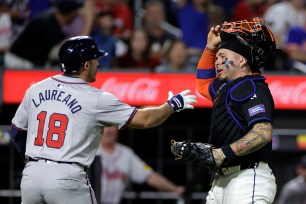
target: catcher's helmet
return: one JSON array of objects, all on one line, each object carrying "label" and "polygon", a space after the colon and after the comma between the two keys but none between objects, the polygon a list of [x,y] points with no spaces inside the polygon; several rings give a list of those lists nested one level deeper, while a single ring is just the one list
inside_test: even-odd
[{"label": "catcher's helmet", "polygon": [[250,21],[245,20],[233,22],[226,22],[222,24],[221,31],[221,40],[224,41],[229,40],[234,38],[244,45],[250,48],[249,58],[250,58],[248,63],[254,68],[258,69],[270,64],[274,63],[276,54],[276,46],[275,39],[272,33],[269,28],[265,26],[265,21],[261,18],[255,18]]},{"label": "catcher's helmet", "polygon": [[78,72],[81,66],[87,61],[101,57],[107,56],[107,52],[98,49],[97,45],[93,38],[88,36],[76,36],[78,37],[73,37],[65,41],[61,46],[59,52],[59,60],[61,64],[61,69],[64,73],[71,74]]}]

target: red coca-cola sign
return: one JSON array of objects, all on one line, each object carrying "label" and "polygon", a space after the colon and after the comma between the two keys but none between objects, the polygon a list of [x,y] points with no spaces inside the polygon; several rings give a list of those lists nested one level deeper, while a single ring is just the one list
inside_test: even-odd
[{"label": "red coca-cola sign", "polygon": [[[191,90],[191,94],[195,94],[198,96],[196,107],[211,107],[212,103],[208,100],[198,94],[195,87],[195,74],[168,74],[146,73],[134,73],[112,72],[99,72],[97,75],[96,82],[90,84],[95,87],[109,92],[128,104],[137,106],[158,105],[164,103],[168,97],[168,91],[172,91],[175,94],[187,89]],[[285,76],[267,75],[267,81],[275,102],[275,107],[278,109],[301,109],[306,110],[306,76]],[[26,90],[30,85],[50,76],[62,73],[53,71],[8,71],[10,70],[4,72],[3,79],[3,103],[20,103]]]},{"label": "red coca-cola sign", "polygon": [[267,82],[271,91],[272,95],[274,99],[276,108],[287,109],[306,109],[306,76],[268,76],[267,78]]},{"label": "red coca-cola sign", "polygon": [[111,77],[106,79],[104,83],[101,85],[101,89],[109,92],[115,95],[119,98],[125,101],[130,101],[141,102],[145,101],[149,103],[157,103],[154,101],[156,101],[158,97],[161,84],[161,81],[158,79],[153,79],[146,77],[142,77],[130,82],[126,81],[120,81],[120,79],[116,77]]}]

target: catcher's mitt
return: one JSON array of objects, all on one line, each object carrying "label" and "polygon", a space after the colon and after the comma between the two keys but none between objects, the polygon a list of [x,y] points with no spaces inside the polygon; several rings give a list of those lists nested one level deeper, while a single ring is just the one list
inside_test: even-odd
[{"label": "catcher's mitt", "polygon": [[216,172],[218,168],[217,166],[212,152],[213,146],[212,144],[204,143],[193,143],[188,140],[187,141],[177,142],[175,140],[171,140],[172,145],[171,146],[171,152],[175,155],[175,159],[177,160],[181,160],[190,161],[194,163],[199,166],[206,168],[211,173]]}]

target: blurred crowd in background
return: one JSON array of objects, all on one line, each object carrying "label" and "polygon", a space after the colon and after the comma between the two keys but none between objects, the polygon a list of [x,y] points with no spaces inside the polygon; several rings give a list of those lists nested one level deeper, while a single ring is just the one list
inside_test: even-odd
[{"label": "blurred crowd in background", "polygon": [[206,44],[206,37],[210,27],[228,21],[250,20],[255,17],[263,17],[275,36],[278,48],[283,51],[276,57],[276,63],[274,67],[265,67],[263,71],[271,71],[299,73],[306,73],[306,22],[306,0],[158,0],[0,0],[0,66],[6,69],[59,69],[57,52],[60,44],[66,39],[78,35],[88,35],[93,37],[100,48],[108,52],[108,56],[99,61],[99,71],[118,70],[160,72],[176,72],[195,73],[198,60]]}]

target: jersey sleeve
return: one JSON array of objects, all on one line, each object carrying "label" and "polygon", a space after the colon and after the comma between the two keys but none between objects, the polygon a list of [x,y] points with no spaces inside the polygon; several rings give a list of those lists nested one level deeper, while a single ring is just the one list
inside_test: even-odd
[{"label": "jersey sleeve", "polygon": [[28,126],[29,108],[29,99],[30,91],[29,88],[26,92],[24,97],[15,114],[15,115],[12,120],[12,124],[15,128],[23,131],[27,131],[28,130]]},{"label": "jersey sleeve", "polygon": [[211,100],[214,96],[214,90],[212,85],[211,85],[216,76],[214,65],[216,53],[216,51],[206,48],[203,53],[198,63],[198,65],[196,75],[196,88],[199,93],[203,96],[209,100]]},{"label": "jersey sleeve", "polygon": [[255,123],[263,121],[267,121],[273,123],[273,119],[274,103],[272,96],[268,87],[265,83],[257,83],[256,87],[256,91],[254,95],[243,105],[243,110],[246,116],[246,119],[249,127],[254,125]]},{"label": "jersey sleeve", "polygon": [[107,92],[102,92],[98,100],[97,108],[96,119],[104,123],[118,125],[119,128],[121,128],[129,123],[137,111],[137,108],[124,103],[119,100],[118,98],[111,94]]},{"label": "jersey sleeve", "polygon": [[131,181],[132,181],[139,184],[144,183],[152,173],[153,169],[152,171],[151,167],[138,157],[132,149],[130,149],[130,156],[131,168],[129,174],[130,172],[130,177]]}]

